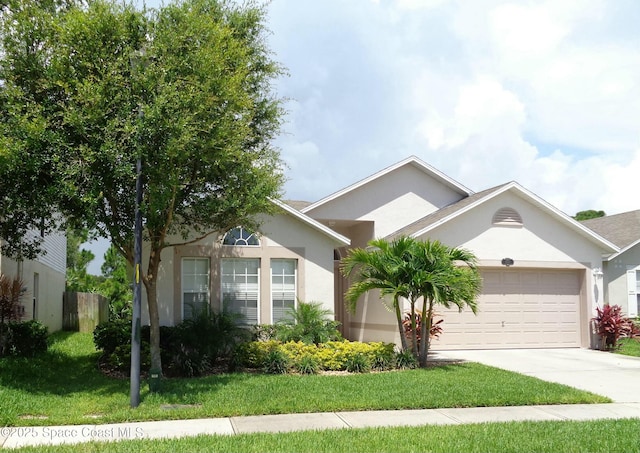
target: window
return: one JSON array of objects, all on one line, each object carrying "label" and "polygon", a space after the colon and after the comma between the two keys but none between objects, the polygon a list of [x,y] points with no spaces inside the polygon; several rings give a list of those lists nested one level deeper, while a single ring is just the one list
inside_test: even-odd
[{"label": "window", "polygon": [[223,309],[233,313],[241,314],[245,318],[240,321],[241,324],[250,325],[259,323],[258,311],[259,303],[259,277],[260,259],[224,259],[221,263],[222,273],[221,278]]},{"label": "window", "polygon": [[296,296],[296,260],[290,259],[275,259],[271,261],[271,288],[272,310],[272,322],[274,323],[290,319],[288,312],[288,308],[295,308]]},{"label": "window", "polygon": [[210,267],[208,258],[182,258],[182,297],[183,319],[191,319],[208,308],[209,304]]},{"label": "window", "polygon": [[520,215],[514,208],[505,207],[498,210],[494,215],[492,221],[493,225],[506,226],[522,226],[523,224],[522,219]]},{"label": "window", "polygon": [[640,268],[628,266],[627,271],[627,277],[628,299],[627,316],[632,317],[636,317],[640,311]]},{"label": "window", "polygon": [[237,227],[228,232],[224,237],[223,241],[223,245],[234,246],[259,246],[260,244],[258,238],[256,234],[245,229],[241,227]]}]

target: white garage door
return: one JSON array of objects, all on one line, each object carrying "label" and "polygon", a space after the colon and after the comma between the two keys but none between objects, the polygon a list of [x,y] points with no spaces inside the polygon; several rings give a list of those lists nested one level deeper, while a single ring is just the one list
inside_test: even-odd
[{"label": "white garage door", "polygon": [[517,348],[558,347],[578,347],[580,343],[580,295],[581,279],[578,271],[555,270],[535,270],[498,269],[482,271],[483,283],[482,293],[478,302],[478,314],[474,315],[466,308],[461,314],[456,310],[437,310],[445,320],[442,324],[443,332],[439,338],[432,341],[432,349],[494,349]]}]

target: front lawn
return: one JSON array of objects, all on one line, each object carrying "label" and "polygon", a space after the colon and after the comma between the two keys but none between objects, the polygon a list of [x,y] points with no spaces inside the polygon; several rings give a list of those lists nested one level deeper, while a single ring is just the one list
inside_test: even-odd
[{"label": "front lawn", "polygon": [[615,352],[620,354],[632,356],[640,357],[640,338],[623,338],[618,340],[619,348]]},{"label": "front lawn", "polygon": [[129,381],[106,377],[99,372],[96,365],[97,357],[90,334],[59,333],[52,336],[53,343],[48,352],[34,359],[0,358],[0,426],[53,425],[215,417],[249,415],[312,412],[518,405],[592,403],[611,402],[607,398],[561,385],[473,363],[450,365],[425,369],[366,374],[336,375],[266,375],[258,373],[241,373],[214,375],[200,378],[163,380],[161,393],[149,394],[147,384],[143,385],[140,406],[136,409],[129,408]]},{"label": "front lawn", "polygon": [[640,419],[621,420],[512,422],[463,425],[329,430],[325,431],[308,431],[278,434],[252,434],[229,436],[200,436],[191,438],[152,440],[134,440],[115,443],[102,443],[96,442],[63,446],[42,446],[19,449],[15,452],[63,453],[82,452],[131,452],[135,453],[156,452],[178,453],[185,452],[311,452],[315,453],[362,452],[516,452],[528,453],[532,452],[567,453],[588,452],[592,453],[637,452],[640,428]]}]

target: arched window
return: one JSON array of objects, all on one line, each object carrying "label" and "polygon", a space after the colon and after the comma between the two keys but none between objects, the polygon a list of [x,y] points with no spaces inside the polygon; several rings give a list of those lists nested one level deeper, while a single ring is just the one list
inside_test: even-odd
[{"label": "arched window", "polygon": [[523,224],[522,219],[520,215],[515,209],[509,207],[505,207],[498,210],[494,215],[492,221],[493,224],[499,226],[522,226]]},{"label": "arched window", "polygon": [[250,231],[246,230],[242,227],[236,227],[229,231],[224,237],[223,241],[223,245],[236,246],[259,246],[260,244],[259,240],[256,234]]}]

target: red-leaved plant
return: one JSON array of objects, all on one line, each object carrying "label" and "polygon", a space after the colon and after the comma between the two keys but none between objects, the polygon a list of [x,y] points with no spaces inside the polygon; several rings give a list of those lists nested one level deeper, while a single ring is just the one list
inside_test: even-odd
[{"label": "red-leaved plant", "polygon": [[623,315],[622,308],[618,305],[606,305],[601,309],[597,306],[597,316],[591,319],[594,321],[597,334],[602,338],[604,349],[610,350],[616,348],[619,339],[625,337],[632,337],[638,334],[636,327],[631,319]]},{"label": "red-leaved plant", "polygon": [[[445,320],[441,319],[435,321],[435,312],[431,320],[430,338],[437,338],[442,332],[442,326],[440,325]],[[408,340],[411,340],[412,331],[411,328],[411,314],[407,312],[403,320],[403,326],[405,335]],[[421,339],[421,331],[422,315],[420,311],[416,310],[415,314],[416,318],[416,325],[417,337],[418,343]]]},{"label": "red-leaved plant", "polygon": [[0,356],[5,355],[8,339],[8,329],[7,324],[11,321],[19,321],[22,316],[22,310],[21,299],[25,294],[26,288],[22,279],[18,277],[12,279],[0,273]]}]

